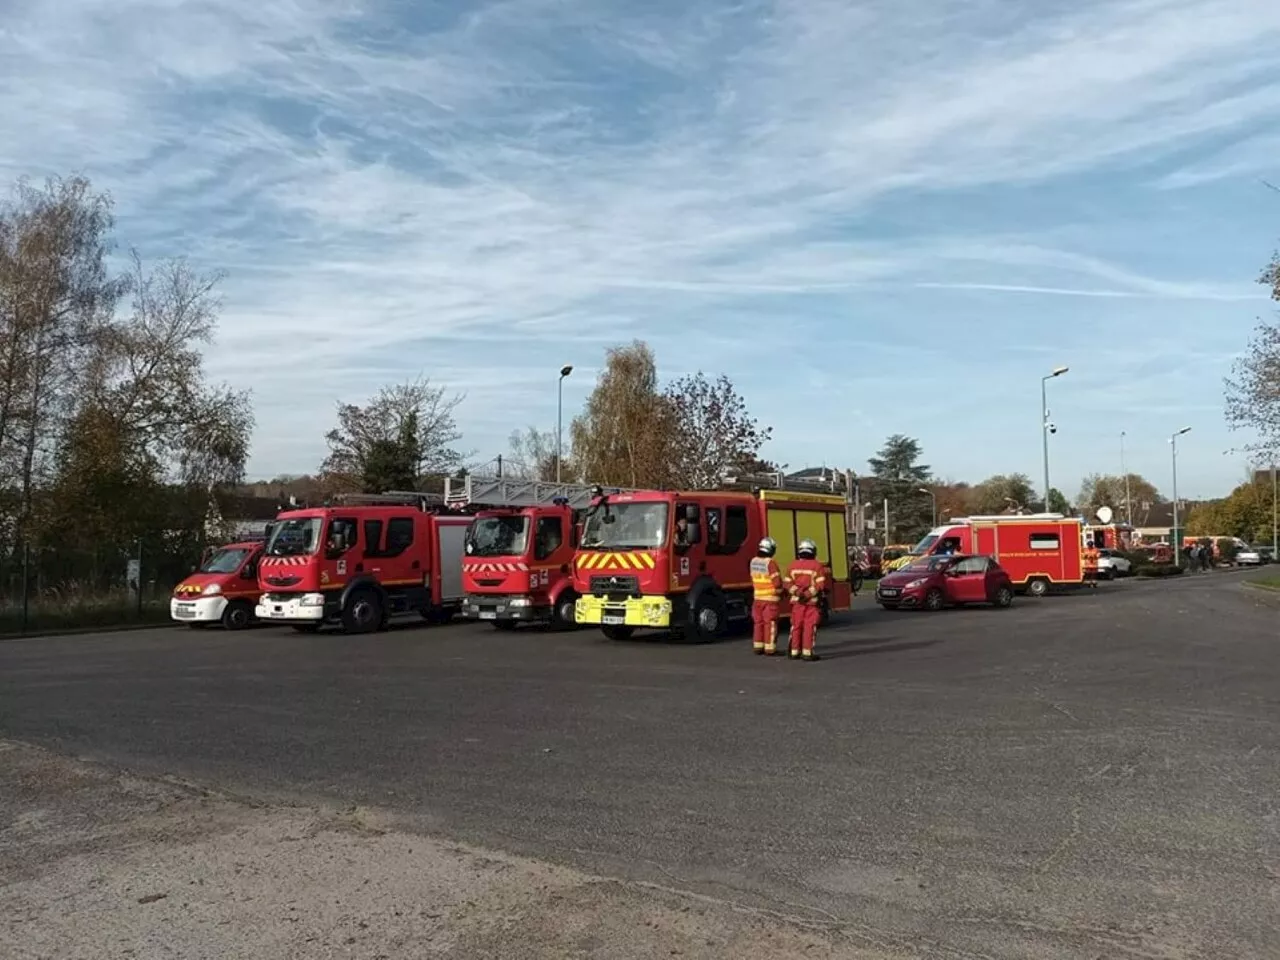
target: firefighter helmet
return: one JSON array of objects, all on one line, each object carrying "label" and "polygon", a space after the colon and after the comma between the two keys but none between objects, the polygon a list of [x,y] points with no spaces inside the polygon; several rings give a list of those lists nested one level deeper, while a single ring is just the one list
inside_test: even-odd
[{"label": "firefighter helmet", "polygon": [[777,546],[775,541],[772,538],[766,537],[760,540],[758,546],[758,554],[763,557],[772,557],[776,552]]},{"label": "firefighter helmet", "polygon": [[816,557],[817,547],[813,540],[805,539],[800,541],[797,550],[798,556],[811,559]]}]

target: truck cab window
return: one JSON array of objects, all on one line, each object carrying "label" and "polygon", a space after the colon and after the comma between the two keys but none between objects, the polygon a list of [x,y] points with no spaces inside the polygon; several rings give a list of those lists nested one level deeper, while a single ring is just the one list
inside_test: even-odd
[{"label": "truck cab window", "polygon": [[551,556],[563,544],[563,533],[561,517],[541,517],[538,521],[535,539],[535,559],[544,560]]},{"label": "truck cab window", "polygon": [[735,554],[742,548],[748,537],[748,512],[745,506],[731,506],[727,508],[723,549],[726,554]]},{"label": "truck cab window", "polygon": [[325,542],[326,555],[332,559],[341,556],[358,545],[358,526],[356,520],[342,517],[331,519]]},{"label": "truck cab window", "polygon": [[386,547],[382,554],[387,557],[396,557],[403,553],[413,544],[414,536],[414,519],[410,517],[393,517],[388,523]]},{"label": "truck cab window", "polygon": [[706,548],[708,554],[719,554],[723,552],[721,540],[721,507],[706,507],[705,512],[706,534]]}]

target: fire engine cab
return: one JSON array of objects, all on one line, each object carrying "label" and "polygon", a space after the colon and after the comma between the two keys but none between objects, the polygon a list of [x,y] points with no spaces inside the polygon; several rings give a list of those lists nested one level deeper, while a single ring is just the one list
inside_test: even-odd
[{"label": "fire engine cab", "polygon": [[[749,619],[752,595],[750,562],[762,537],[772,537],[777,543],[776,559],[784,573],[795,558],[799,540],[813,539],[830,576],[823,612],[849,609],[851,600],[847,549],[845,499],[841,496],[781,490],[749,492],[698,492],[646,491],[596,496],[588,513],[574,562],[575,616],[577,623],[599,625],[608,639],[628,639],[638,627],[666,630],[676,636],[706,641],[722,636],[731,622]],[[786,618],[790,613],[785,599],[780,614]]]},{"label": "fire engine cab", "polygon": [[462,604],[461,564],[464,536],[471,517],[449,514],[440,495],[412,492],[342,496],[327,506],[282,511],[277,520],[257,569],[261,595],[255,611],[261,621],[287,623],[302,632],[314,632],[326,623],[338,624],[346,633],[366,633],[384,628],[392,615],[415,612],[430,621],[446,622]]},{"label": "fire engine cab", "polygon": [[462,569],[464,600],[461,613],[465,618],[490,622],[498,629],[508,630],[523,622],[547,622],[559,627],[573,626],[576,598],[572,568],[583,509],[589,507],[595,486],[469,475],[462,479],[447,479],[445,501],[452,508],[471,511],[474,516],[466,536]]},{"label": "fire engine cab", "polygon": [[991,555],[1008,573],[1014,585],[1034,596],[1044,596],[1053,585],[1082,585],[1086,580],[1088,572],[1085,557],[1083,521],[1056,513],[1040,513],[1027,515],[997,515],[956,518],[930,531],[910,552],[914,557],[951,553]]}]

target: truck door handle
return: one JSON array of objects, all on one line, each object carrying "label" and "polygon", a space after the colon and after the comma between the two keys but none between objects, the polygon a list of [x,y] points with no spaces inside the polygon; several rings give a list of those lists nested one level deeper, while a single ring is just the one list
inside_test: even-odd
[{"label": "truck door handle", "polygon": [[357,563],[354,569],[357,574],[363,572],[363,563]]},{"label": "truck door handle", "polygon": [[420,569],[420,561],[415,559],[412,563],[411,568],[415,570]]},{"label": "truck door handle", "polygon": [[704,560],[699,562],[699,572],[706,572],[706,561]]},{"label": "truck door handle", "polygon": [[570,572],[570,568],[568,564],[562,564],[559,571],[563,574],[567,574]]}]

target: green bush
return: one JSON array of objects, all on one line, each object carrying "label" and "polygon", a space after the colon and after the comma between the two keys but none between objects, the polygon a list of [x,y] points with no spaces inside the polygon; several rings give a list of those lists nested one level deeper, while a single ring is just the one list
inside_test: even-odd
[{"label": "green bush", "polygon": [[1169,563],[1154,564],[1150,563],[1145,563],[1140,566],[1134,566],[1134,576],[1146,578],[1161,578],[1185,574],[1186,567]]}]

